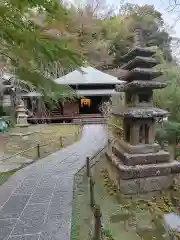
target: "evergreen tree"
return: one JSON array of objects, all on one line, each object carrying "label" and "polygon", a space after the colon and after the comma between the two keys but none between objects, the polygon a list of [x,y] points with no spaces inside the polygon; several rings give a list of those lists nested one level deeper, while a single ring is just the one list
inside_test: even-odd
[{"label": "evergreen tree", "polygon": [[115,54],[115,62],[117,65],[121,65],[120,58],[123,55],[128,52],[128,50],[132,47],[133,43],[133,33],[132,28],[137,24],[141,26],[143,30],[145,44],[148,46],[158,46],[163,53],[164,57],[166,61],[172,61],[172,56],[170,44],[171,44],[171,38],[166,30],[166,27],[162,17],[162,14],[153,7],[155,6],[147,5],[140,6],[136,4],[126,4],[122,5],[120,13],[114,16],[106,19],[103,24],[103,30],[105,38],[111,40],[111,46],[110,48],[112,53]]}]

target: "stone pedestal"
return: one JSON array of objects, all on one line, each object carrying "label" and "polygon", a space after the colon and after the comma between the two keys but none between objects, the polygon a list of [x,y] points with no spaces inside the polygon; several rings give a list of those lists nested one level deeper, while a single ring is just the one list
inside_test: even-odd
[{"label": "stone pedestal", "polygon": [[129,194],[140,194],[155,191],[159,191],[164,190],[170,187],[173,183],[173,178],[176,173],[180,172],[180,163],[176,161],[171,160],[168,152],[162,151],[158,151],[157,153],[139,154],[129,154],[122,151],[117,146],[113,146],[105,153],[107,163],[107,167],[110,177],[114,182],[118,188],[120,192],[126,195]]}]

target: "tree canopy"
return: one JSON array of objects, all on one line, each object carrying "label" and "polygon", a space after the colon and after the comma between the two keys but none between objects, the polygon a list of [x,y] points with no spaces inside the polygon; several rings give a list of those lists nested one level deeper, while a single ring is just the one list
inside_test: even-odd
[{"label": "tree canopy", "polygon": [[164,57],[167,61],[172,61],[172,57],[170,44],[171,42],[171,38],[166,30],[166,27],[162,17],[162,14],[158,11],[151,5],[146,5],[140,6],[136,4],[125,4],[121,9],[121,11],[116,15],[107,19],[104,23],[104,27],[103,30],[106,37],[111,39],[111,52],[115,54],[115,61],[118,65],[120,64],[119,59],[120,56],[125,54],[132,46],[133,42],[133,38],[132,31],[133,27],[138,24],[142,27],[143,31],[145,44],[148,46],[158,46],[162,50]]},{"label": "tree canopy", "polygon": [[51,69],[54,64],[58,64],[63,68],[73,67],[82,64],[82,60],[78,52],[74,50],[74,41],[72,38],[68,38],[68,34],[71,30],[71,19],[69,18],[68,11],[59,1],[55,0],[51,1],[47,0],[27,1],[21,0],[3,0],[0,4],[0,24],[1,28],[0,37],[0,53],[1,61],[5,61],[9,64],[11,72],[16,75],[16,77],[25,81],[31,86],[41,91],[46,95],[51,95],[53,98],[55,92],[63,90],[62,87],[56,86],[52,80],[51,75]]},{"label": "tree canopy", "polygon": [[[55,85],[52,79],[58,75],[68,71],[78,66],[82,65],[84,58],[91,65],[95,67],[101,67],[109,64],[117,66],[121,66],[120,57],[123,55],[131,48],[133,43],[132,28],[136,23],[140,24],[143,29],[145,42],[148,46],[158,45],[162,53],[164,63],[160,65],[165,73],[165,80],[168,81],[168,86],[165,90],[156,91],[154,101],[157,106],[165,108],[171,112],[173,121],[179,117],[179,107],[178,102],[179,96],[179,66],[171,60],[173,60],[170,46],[171,38],[166,30],[166,26],[161,13],[152,6],[147,4],[142,6],[135,4],[121,4],[119,12],[114,12],[107,4],[102,4],[98,1],[92,1],[88,0],[88,3],[80,6],[72,6],[68,8],[56,0],[49,1],[49,0],[26,1],[18,0],[5,0],[0,2],[0,23],[1,29],[0,58],[7,63],[10,71],[23,81],[47,95],[51,95],[54,99],[57,92],[59,97],[59,91],[64,92],[64,88]],[[173,100],[177,96],[176,101]]]},{"label": "tree canopy", "polygon": [[166,25],[162,17],[162,14],[151,5],[145,5],[141,6],[136,4],[132,4],[122,3],[119,12],[108,9],[104,15],[99,14],[101,11],[100,5],[96,6],[88,5],[82,5],[81,7],[73,9],[72,14],[75,24],[76,30],[79,34],[79,42],[81,49],[88,61],[96,67],[110,64],[121,65],[119,57],[125,54],[132,47],[133,41],[133,33],[132,29],[134,25],[138,24],[142,27],[144,34],[144,39],[147,46],[158,46],[161,50],[166,61],[172,61],[172,56],[170,44],[172,39],[166,29]]}]

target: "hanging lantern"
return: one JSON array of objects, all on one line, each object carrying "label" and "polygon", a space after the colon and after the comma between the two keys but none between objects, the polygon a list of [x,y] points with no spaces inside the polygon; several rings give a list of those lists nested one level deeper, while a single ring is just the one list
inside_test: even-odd
[{"label": "hanging lantern", "polygon": [[91,104],[91,100],[86,98],[82,98],[81,101],[81,107],[88,106],[89,108]]}]

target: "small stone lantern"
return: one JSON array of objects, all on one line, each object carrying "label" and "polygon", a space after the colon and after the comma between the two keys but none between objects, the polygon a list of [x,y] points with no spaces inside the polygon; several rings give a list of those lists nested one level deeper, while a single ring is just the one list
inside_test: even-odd
[{"label": "small stone lantern", "polygon": [[27,127],[29,125],[27,121],[28,114],[27,116],[26,111],[23,100],[20,100],[20,102],[18,106],[16,108],[17,117],[16,124],[17,127]]}]

